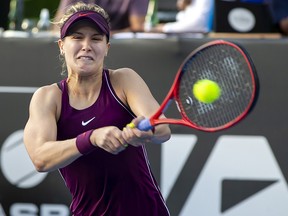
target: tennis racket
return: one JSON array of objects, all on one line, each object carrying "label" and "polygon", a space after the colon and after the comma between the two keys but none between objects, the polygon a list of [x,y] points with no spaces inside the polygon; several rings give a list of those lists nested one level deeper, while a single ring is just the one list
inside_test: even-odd
[{"label": "tennis racket", "polygon": [[[152,116],[141,121],[136,127],[141,130],[147,131],[160,124],[177,124],[187,126],[195,129],[209,132],[213,132],[229,128],[244,118],[252,109],[256,102],[259,90],[259,84],[255,68],[251,58],[245,49],[234,43],[222,40],[215,40],[201,46],[190,54],[183,62],[178,71],[173,84],[165,99],[156,113]],[[192,90],[195,83],[203,79],[212,80],[218,84],[221,90],[221,94],[218,99],[211,103],[204,103],[197,100]],[[159,119],[159,116],[164,113],[167,109],[171,101],[175,101],[182,119],[166,118]]]}]

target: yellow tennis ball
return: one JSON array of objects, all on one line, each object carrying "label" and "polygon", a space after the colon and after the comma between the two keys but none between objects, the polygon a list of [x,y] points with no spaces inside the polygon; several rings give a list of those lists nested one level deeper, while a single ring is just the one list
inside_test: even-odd
[{"label": "yellow tennis ball", "polygon": [[210,103],[212,103],[218,99],[220,99],[219,98],[221,94],[221,89],[217,83],[211,80],[205,79],[201,79],[203,80],[198,80],[193,86],[193,90],[192,90],[195,97],[198,101],[209,104]]}]

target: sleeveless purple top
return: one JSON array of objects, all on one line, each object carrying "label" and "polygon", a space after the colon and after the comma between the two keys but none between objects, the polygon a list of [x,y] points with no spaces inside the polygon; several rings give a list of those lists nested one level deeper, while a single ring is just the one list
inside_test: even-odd
[{"label": "sleeveless purple top", "polygon": [[[82,156],[67,166],[59,170],[72,196],[71,211],[74,216],[148,216],[167,216],[169,213],[154,177],[151,171],[146,151],[144,146],[138,147],[128,146],[125,150],[117,155],[111,154],[99,148],[97,148],[87,155]],[[73,138],[82,133],[89,130],[111,125],[116,126],[121,129],[133,119],[134,115],[129,108],[124,105],[115,93],[110,82],[108,70],[104,69],[102,79],[102,84],[99,97],[94,104],[87,108],[82,110],[78,110],[70,106],[66,80],[61,80],[60,85],[62,92],[62,105],[61,114],[58,123],[58,129],[57,140],[63,140]]]}]

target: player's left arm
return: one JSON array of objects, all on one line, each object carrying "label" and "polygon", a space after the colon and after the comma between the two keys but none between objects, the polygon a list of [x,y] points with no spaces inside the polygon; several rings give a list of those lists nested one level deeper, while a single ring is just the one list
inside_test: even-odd
[{"label": "player's left arm", "polygon": [[[121,99],[133,112],[137,117],[133,122],[136,126],[143,118],[143,117],[148,118],[155,113],[159,107],[159,104],[152,94],[150,90],[145,82],[134,70],[127,68],[122,68],[114,72],[114,77],[111,82],[118,80],[116,85],[118,90],[118,95]],[[146,138],[146,141],[150,141],[154,143],[162,143],[168,140],[171,136],[171,132],[169,126],[165,124],[163,124],[155,127],[153,131],[144,132],[139,130],[135,128],[132,129],[128,127],[125,128],[125,135],[137,137],[142,138]],[[163,114],[160,118],[166,118]]]}]

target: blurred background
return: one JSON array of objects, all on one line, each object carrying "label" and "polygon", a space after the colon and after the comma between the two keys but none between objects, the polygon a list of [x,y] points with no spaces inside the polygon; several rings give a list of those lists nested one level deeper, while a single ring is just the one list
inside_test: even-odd
[{"label": "blurred background", "polygon": [[[8,16],[9,20],[3,22],[3,26],[6,26],[5,29],[14,29],[19,30],[21,29],[21,25],[24,19],[28,19],[34,22],[34,26],[39,19],[40,13],[43,8],[47,8],[52,19],[56,14],[58,6],[59,6],[60,0],[1,0],[3,5],[2,9],[0,8],[3,17],[5,13],[9,14]],[[160,0],[158,3],[159,16],[160,20],[167,21],[171,21],[175,20],[175,17],[177,12],[176,1],[174,0]],[[9,3],[9,13],[7,6]]]},{"label": "blurred background", "polygon": [[[122,32],[114,34],[111,40],[111,47],[105,63],[108,68],[130,67],[139,73],[147,83],[156,99],[161,103],[169,90],[179,66],[190,52],[205,43],[218,39],[232,41],[244,46],[253,60],[259,76],[260,92],[257,104],[251,113],[241,122],[228,130],[212,133],[207,133],[180,126],[171,126],[173,138],[163,145],[147,146],[148,155],[156,178],[159,184],[172,216],[288,216],[288,165],[287,161],[288,149],[288,115],[287,86],[288,74],[288,41],[287,34],[288,0],[210,0],[209,15],[205,15],[205,28],[195,28],[190,27],[177,32],[177,25],[184,20],[193,21],[197,20],[192,4],[199,6],[205,0],[179,0],[190,6],[187,10],[179,10],[176,0],[150,0],[146,16],[152,29],[160,24],[168,24],[164,29],[152,31],[134,32]],[[23,129],[27,120],[29,103],[34,91],[41,86],[57,82],[62,79],[61,72],[61,65],[57,43],[58,35],[51,30],[51,22],[56,14],[60,0],[0,0],[0,73],[0,216],[70,216],[69,207],[71,199],[60,175],[57,171],[49,173],[37,173],[34,168],[26,152],[23,142]],[[178,113],[176,107],[166,114],[174,116]]]}]

